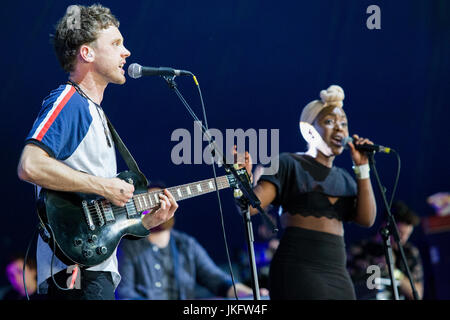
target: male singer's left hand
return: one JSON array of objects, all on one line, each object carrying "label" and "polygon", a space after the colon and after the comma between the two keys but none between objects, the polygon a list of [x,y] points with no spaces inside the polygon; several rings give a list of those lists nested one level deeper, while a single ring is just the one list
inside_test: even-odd
[{"label": "male singer's left hand", "polygon": [[358,165],[363,165],[368,163],[368,157],[366,153],[365,152],[356,150],[355,145],[373,144],[373,142],[366,138],[359,137],[356,133],[351,137],[354,139],[353,142],[349,142],[348,144],[350,148],[350,151],[352,159],[355,165],[360,166]]},{"label": "male singer's left hand", "polygon": [[174,214],[178,207],[178,204],[173,196],[169,190],[165,189],[164,188],[163,193],[159,194],[160,202],[160,206],[152,210],[147,214],[143,216],[142,221],[144,227],[148,230],[155,227],[172,218]]}]

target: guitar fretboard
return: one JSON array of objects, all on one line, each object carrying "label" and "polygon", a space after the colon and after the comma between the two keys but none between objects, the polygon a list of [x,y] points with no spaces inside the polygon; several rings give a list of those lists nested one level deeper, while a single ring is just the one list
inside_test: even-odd
[{"label": "guitar fretboard", "polygon": [[[215,191],[216,190],[215,186],[214,179],[208,179],[196,182],[173,187],[167,188],[172,194],[177,202],[178,201],[194,197]],[[133,196],[133,200],[137,211],[140,212],[151,209],[160,205],[160,201],[159,194],[163,194],[161,190],[154,191],[140,194]],[[217,186],[219,190],[221,190],[230,187],[230,184],[227,176],[222,176],[217,178]]]}]

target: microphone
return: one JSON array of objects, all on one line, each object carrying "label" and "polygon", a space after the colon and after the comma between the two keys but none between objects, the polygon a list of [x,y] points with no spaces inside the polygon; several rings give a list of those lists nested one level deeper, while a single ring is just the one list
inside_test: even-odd
[{"label": "microphone", "polygon": [[[389,153],[391,152],[391,148],[380,145],[372,144],[374,145],[369,144],[357,145],[355,143],[355,146],[356,150],[366,152],[376,152]],[[349,149],[348,144],[349,142],[353,142],[354,139],[351,137],[345,137],[341,142],[345,149]]]},{"label": "microphone", "polygon": [[179,70],[167,67],[161,67],[157,68],[153,67],[145,67],[140,65],[136,63],[134,63],[128,66],[128,75],[132,78],[136,79],[142,76],[173,76],[192,75],[192,73],[188,71],[183,70]]}]

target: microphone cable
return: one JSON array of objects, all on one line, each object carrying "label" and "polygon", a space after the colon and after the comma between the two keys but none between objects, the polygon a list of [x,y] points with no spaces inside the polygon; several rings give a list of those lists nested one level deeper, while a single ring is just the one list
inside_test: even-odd
[{"label": "microphone cable", "polygon": [[56,281],[54,277],[53,267],[55,255],[56,253],[56,242],[55,238],[54,233],[50,225],[51,224],[46,224],[46,226],[50,231],[53,244],[52,254],[50,268],[50,272],[52,280],[55,285],[59,290],[66,291],[72,290],[73,288],[74,283],[78,274],[78,264],[74,264],[76,265],[72,271],[72,277],[70,287],[69,284],[67,288],[65,288],[61,287]]},{"label": "microphone cable", "polygon": [[[28,259],[29,251],[33,242],[33,240],[40,227],[40,224],[38,224],[35,229],[31,237],[29,242],[25,253],[23,266],[22,271],[23,272],[22,277],[23,282],[24,290],[27,300],[30,300],[26,284],[26,276],[25,274],[27,261]],[[37,203],[38,199],[38,189],[37,185],[34,185],[34,192],[35,204]],[[39,283],[37,283],[37,286],[39,286]],[[37,212],[37,207],[36,210]]]},{"label": "microphone cable", "polygon": [[[194,74],[190,73],[193,78],[199,94],[202,107],[203,115],[205,122],[206,127],[203,125],[187,102],[177,88],[175,83],[173,80],[175,76],[172,77],[164,76],[163,77],[167,82],[170,88],[174,90],[174,91],[196,123],[201,126],[202,132],[206,133],[209,139],[210,145],[212,139],[209,135],[207,125],[206,111],[205,108],[201,90],[197,79]],[[225,226],[224,223],[224,218],[221,200],[217,182],[217,175],[215,167],[214,156],[212,156],[212,165],[214,178],[214,182],[216,190],[218,200],[221,223],[222,230],[229,269],[233,288],[236,300],[239,300],[236,288],[235,280],[230,257],[228,243],[227,243]]]},{"label": "microphone cable", "polygon": [[[397,186],[399,178],[400,173],[400,169],[401,163],[399,154],[395,150],[391,149],[391,151],[395,153],[397,157],[398,165],[397,169],[397,173],[390,202],[388,204],[385,193],[386,187],[382,186],[380,178],[377,171],[373,153],[370,155],[375,176],[378,184],[381,189],[381,193],[384,204],[388,207],[388,211],[387,215],[389,215]],[[414,298],[414,300],[418,300],[418,295],[414,284],[412,278],[411,272],[407,262],[403,248],[400,242],[397,238],[395,234],[391,236],[393,236],[396,241],[400,251],[400,256],[406,270],[407,278],[409,279]],[[394,219],[394,218],[391,213],[391,218]],[[395,226],[395,221],[394,224]]]},{"label": "microphone cable", "polygon": [[397,151],[393,149],[390,149],[390,152],[392,152],[396,155],[397,161],[397,172],[394,185],[389,204],[389,208],[391,208],[394,198],[399,179],[401,167],[401,160],[399,155]]},{"label": "microphone cable", "polygon": [[26,284],[26,276],[25,274],[28,257],[29,251],[33,242],[33,240],[38,230],[39,224],[35,229],[31,237],[29,242],[25,253],[22,271],[23,272],[22,277],[23,282],[24,290],[27,300],[30,300]]},{"label": "microphone cable", "polygon": [[[239,300],[236,288],[232,266],[226,237],[226,233],[224,223],[224,218],[223,214],[221,201],[220,194],[217,187],[217,183],[216,179],[217,179],[216,171],[215,167],[214,156],[211,155],[212,159],[212,165],[216,190],[219,206],[222,230],[223,234],[227,257],[229,267],[232,281],[234,293],[237,301]],[[194,74],[193,77],[194,81],[198,90],[202,108],[203,117],[205,121],[205,126],[207,130],[209,130],[204,102],[201,91],[199,83]]]},{"label": "microphone cable", "polygon": [[[53,240],[53,247],[51,261],[50,269],[51,277],[56,287],[61,290],[67,291],[72,289],[71,287],[67,288],[63,288],[57,284],[55,277],[54,279],[53,268],[56,245],[54,234],[52,229],[50,225],[46,223],[44,228],[39,221],[36,227],[30,240],[27,247],[24,258],[24,262],[22,270],[23,274],[22,275],[24,289],[27,300],[30,300],[26,284],[26,279],[25,270],[27,262],[30,249],[34,238],[37,233],[45,232],[46,230],[47,234],[49,229],[51,234],[50,238]],[[71,286],[73,286],[74,278],[74,274],[76,277],[78,265],[76,265],[72,276]],[[35,193],[35,204],[38,200],[38,189],[36,185],[34,185]],[[36,208],[37,213],[39,218],[38,208]],[[39,286],[39,283],[36,284]]]}]

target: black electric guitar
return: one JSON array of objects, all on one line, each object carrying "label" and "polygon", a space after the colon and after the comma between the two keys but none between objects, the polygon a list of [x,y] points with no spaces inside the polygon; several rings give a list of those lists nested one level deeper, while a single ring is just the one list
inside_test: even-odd
[{"label": "black electric guitar", "polygon": [[[147,187],[136,174],[130,171],[124,171],[118,177],[134,185],[135,191],[131,200],[123,207],[115,206],[107,200],[96,195],[55,191],[42,189],[38,203],[38,215],[49,236],[48,243],[59,259],[68,265],[77,264],[83,267],[90,267],[101,263],[110,257],[118,245],[122,237],[138,238],[147,236],[149,232],[142,224],[141,220],[144,212],[160,206],[159,194],[161,190],[148,192]],[[198,182],[167,188],[178,201],[216,191],[214,179],[207,179]],[[237,189],[239,185],[232,173],[217,178],[217,186],[219,190],[231,187]],[[248,181],[248,176],[245,169],[239,169],[238,173],[243,182]]]}]

